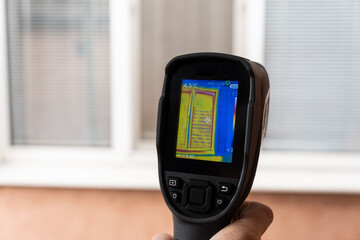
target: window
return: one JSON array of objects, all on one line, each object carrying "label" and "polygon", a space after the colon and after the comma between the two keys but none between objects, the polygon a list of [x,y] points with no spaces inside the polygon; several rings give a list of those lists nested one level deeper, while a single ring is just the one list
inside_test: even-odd
[{"label": "window", "polygon": [[252,0],[192,0],[176,1],[154,0],[79,0],[73,1],[15,0],[0,3],[0,12],[7,12],[7,22],[0,22],[0,35],[9,42],[0,44],[0,152],[0,184],[17,185],[124,188],[154,188],[158,187],[155,144],[154,140],[158,100],[161,91],[165,64],[175,55],[201,51],[216,51],[241,55],[264,64],[270,74],[271,100],[268,135],[264,144],[254,188],[260,190],[359,192],[360,151],[360,110],[357,105],[360,86],[357,80],[360,51],[360,10],[359,2],[351,0],[342,1]]},{"label": "window", "polygon": [[7,19],[3,14],[0,20],[0,34],[3,39],[8,39],[7,43],[1,41],[0,54],[2,63],[0,71],[0,119],[0,183],[8,185],[91,187],[155,187],[157,184],[155,162],[155,153],[133,151],[133,141],[132,88],[130,78],[131,16],[131,1],[84,0],[80,1],[52,1],[28,0],[26,1],[0,1],[0,13],[6,13]]},{"label": "window", "polygon": [[267,0],[266,5],[265,38],[265,57],[264,62],[271,78],[271,109],[268,136],[265,147],[266,149],[277,150],[348,152],[360,152],[360,109],[358,105],[360,101],[360,67],[360,1],[347,0],[341,1],[294,1]]},{"label": "window", "polygon": [[154,139],[157,113],[157,102],[161,92],[164,75],[164,70],[167,63],[170,59],[178,55],[194,52],[203,52],[210,51],[231,53],[232,49],[232,0],[215,1],[203,0],[165,1],[167,0],[141,0],[142,17],[141,28],[141,92],[141,123],[140,127],[142,130],[141,137],[145,139]]},{"label": "window", "polygon": [[25,1],[7,1],[7,15],[9,71],[11,126],[11,144],[16,145],[43,145],[110,146],[110,115],[109,46],[109,16],[108,1],[104,0],[88,1],[58,1],[29,0]]},{"label": "window", "polygon": [[360,136],[359,125],[360,109],[356,106],[360,99],[358,95],[360,85],[358,80],[360,55],[360,7],[358,1],[327,1],[268,0],[264,1],[247,1],[247,56],[263,63],[270,74],[271,95],[268,133],[265,141],[261,169],[265,170],[262,174],[258,174],[258,181],[266,184],[260,187],[265,190],[269,188],[276,190],[335,191],[340,192],[359,191],[359,142]]}]

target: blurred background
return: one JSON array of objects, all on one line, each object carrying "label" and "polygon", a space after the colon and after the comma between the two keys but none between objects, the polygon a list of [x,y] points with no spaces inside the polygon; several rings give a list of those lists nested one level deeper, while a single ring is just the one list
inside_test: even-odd
[{"label": "blurred background", "polygon": [[275,216],[273,223],[262,239],[356,240],[360,238],[360,0],[88,0],[3,0],[0,4],[0,239],[8,240],[77,239],[149,239],[157,232],[172,232],[172,218],[159,192],[155,144],[157,105],[161,91],[166,62],[177,55],[194,52],[213,51],[239,55],[261,63],[268,69],[271,84],[269,126],[250,200],[263,202],[272,208]]}]

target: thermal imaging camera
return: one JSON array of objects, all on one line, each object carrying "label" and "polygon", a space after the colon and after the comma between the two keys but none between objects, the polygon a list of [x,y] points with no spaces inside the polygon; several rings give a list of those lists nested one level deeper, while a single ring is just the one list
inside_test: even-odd
[{"label": "thermal imaging camera", "polygon": [[229,224],[235,213],[247,196],[251,188],[256,170],[261,144],[266,132],[269,103],[269,81],[267,73],[264,67],[257,63],[244,58],[231,55],[216,53],[196,53],[176,57],[169,62],[166,68],[162,93],[159,103],[157,127],[157,144],[159,175],[161,190],[166,203],[173,214],[174,232],[174,240],[208,240],[218,231]]}]

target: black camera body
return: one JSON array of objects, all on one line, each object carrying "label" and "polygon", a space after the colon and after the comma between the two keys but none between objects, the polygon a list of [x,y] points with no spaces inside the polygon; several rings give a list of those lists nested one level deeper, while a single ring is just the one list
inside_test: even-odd
[{"label": "black camera body", "polygon": [[169,208],[173,214],[174,226],[174,239],[183,240],[195,240],[209,239],[218,231],[229,224],[235,212],[247,197],[252,185],[256,170],[261,144],[266,132],[269,104],[269,81],[267,73],[264,67],[247,59],[231,55],[216,53],[196,53],[176,57],[169,62],[165,71],[165,78],[162,93],[159,104],[156,145],[157,145],[159,177],[162,194]]}]

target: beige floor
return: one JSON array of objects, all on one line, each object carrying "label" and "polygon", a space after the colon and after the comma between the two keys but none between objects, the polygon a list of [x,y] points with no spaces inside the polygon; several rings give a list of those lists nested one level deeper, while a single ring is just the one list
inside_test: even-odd
[{"label": "beige floor", "polygon": [[[31,188],[18,188],[0,187],[0,240],[9,240],[105,240],[126,239],[137,240],[150,239],[154,233],[162,231],[172,232],[171,216],[164,203],[159,191],[131,191],[109,190],[59,189]],[[249,199],[263,202],[271,206],[275,214],[274,223],[262,239],[268,240],[360,240],[360,195],[333,195],[281,194],[257,193],[251,195]]]}]

